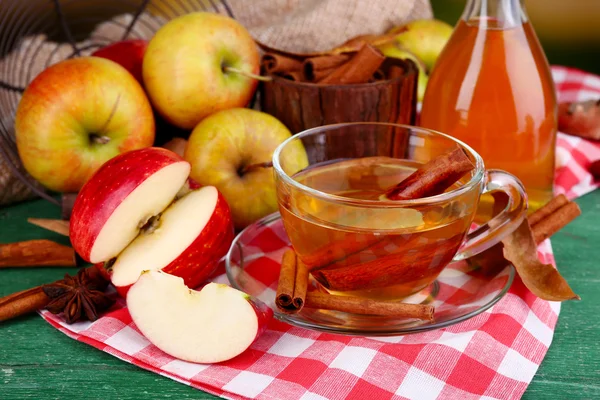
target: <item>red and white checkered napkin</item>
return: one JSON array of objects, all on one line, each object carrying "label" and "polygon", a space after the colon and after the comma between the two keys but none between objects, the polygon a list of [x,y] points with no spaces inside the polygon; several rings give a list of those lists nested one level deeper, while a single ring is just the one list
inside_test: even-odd
[{"label": "red and white checkered napkin", "polygon": [[[43,311],[42,316],[63,333],[143,368],[192,386],[228,398],[291,399],[355,399],[372,398],[447,399],[492,398],[511,399],[520,397],[535,374],[551,343],[561,304],[541,300],[532,295],[517,278],[507,295],[493,307],[471,319],[444,329],[405,336],[375,338],[334,335],[298,328],[273,320],[268,329],[250,349],[235,359],[216,365],[193,364],[173,359],[149,343],[140,333],[132,322],[122,300],[112,311],[94,323],[84,322],[68,325],[55,316]],[[558,141],[558,168],[556,191],[574,198],[595,189],[591,176],[586,171],[590,162],[600,158],[600,145],[561,134]],[[557,67],[553,71],[560,100],[581,100],[600,95],[600,78],[575,70]],[[550,245],[547,240],[540,248],[540,254],[546,262],[554,262]],[[268,253],[269,243],[264,242],[264,250]],[[224,281],[224,275],[216,279]]]}]

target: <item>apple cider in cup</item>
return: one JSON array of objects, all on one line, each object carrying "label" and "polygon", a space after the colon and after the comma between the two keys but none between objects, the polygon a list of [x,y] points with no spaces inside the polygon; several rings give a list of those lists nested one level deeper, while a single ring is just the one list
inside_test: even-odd
[{"label": "apple cider in cup", "polygon": [[[331,202],[298,192],[280,193],[280,210],[285,228],[299,257],[308,267],[312,276],[325,291],[332,293],[366,297],[376,299],[401,299],[420,291],[429,285],[452,259],[461,245],[471,223],[474,212],[468,204],[472,202],[448,201],[435,206],[403,208],[384,206],[386,190],[401,181],[417,169],[421,165],[413,161],[384,157],[368,157],[356,159],[315,165],[294,175],[293,179],[310,188],[346,199],[341,201]],[[374,207],[358,209],[351,204],[353,199],[374,201]],[[453,190],[463,184],[462,179],[447,190]],[[376,206],[381,199],[382,206]]]}]

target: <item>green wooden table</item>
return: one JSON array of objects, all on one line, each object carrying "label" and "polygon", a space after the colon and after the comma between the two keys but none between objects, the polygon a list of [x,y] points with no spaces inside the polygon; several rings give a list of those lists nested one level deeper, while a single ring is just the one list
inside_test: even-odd
[{"label": "green wooden table", "polygon": [[[53,328],[36,313],[0,324],[0,399],[38,399],[99,398],[106,399],[213,398],[210,395],[158,375],[145,371],[80,342],[71,339]],[[524,399],[552,398],[559,399],[583,399],[600,398],[600,265],[600,190],[578,199],[584,214],[554,237],[553,244],[557,262],[562,272],[576,292],[582,297],[582,301],[564,303],[553,342],[537,374],[525,394]],[[39,200],[0,209],[0,243],[45,238],[68,244],[67,239],[26,223],[26,217],[59,218],[59,209],[45,201]],[[0,296],[58,279],[66,272],[66,268],[0,269]]]}]

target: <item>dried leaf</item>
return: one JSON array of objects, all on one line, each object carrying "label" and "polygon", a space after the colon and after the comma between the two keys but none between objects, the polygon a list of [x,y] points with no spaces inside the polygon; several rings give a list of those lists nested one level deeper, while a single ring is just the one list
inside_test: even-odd
[{"label": "dried leaf", "polygon": [[542,299],[550,301],[580,300],[580,297],[574,293],[566,281],[560,274],[558,270],[549,264],[544,264],[539,261],[537,253],[537,248],[529,222],[526,218],[521,225],[510,235],[502,241],[504,247],[503,251],[505,259],[512,262],[526,287],[535,295]]}]

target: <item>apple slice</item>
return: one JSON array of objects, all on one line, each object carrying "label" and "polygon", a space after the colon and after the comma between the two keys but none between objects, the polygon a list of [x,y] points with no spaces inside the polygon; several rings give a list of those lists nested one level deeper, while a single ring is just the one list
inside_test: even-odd
[{"label": "apple slice", "polygon": [[173,200],[188,178],[191,165],[169,150],[154,147],[127,152],[111,159],[101,166],[82,188],[76,199],[70,220],[70,239],[74,248],[83,259],[92,263],[105,262],[117,256],[139,233],[149,219],[163,211]]},{"label": "apple slice", "polygon": [[196,287],[214,271],[219,261],[227,252],[234,235],[230,211],[225,200],[215,187],[207,186],[190,192],[174,202],[156,218],[152,218],[141,233],[118,255],[109,270],[112,282],[120,293],[124,294],[144,270],[160,270],[183,278],[187,286]]},{"label": "apple slice", "polygon": [[133,321],[150,342],[166,353],[181,360],[199,363],[215,363],[228,360],[244,352],[259,336],[265,329],[273,314],[272,310],[263,303],[238,290],[223,284],[209,283],[199,291],[190,290],[184,283],[182,279],[160,271],[145,271],[129,291],[126,300],[128,309]]}]

